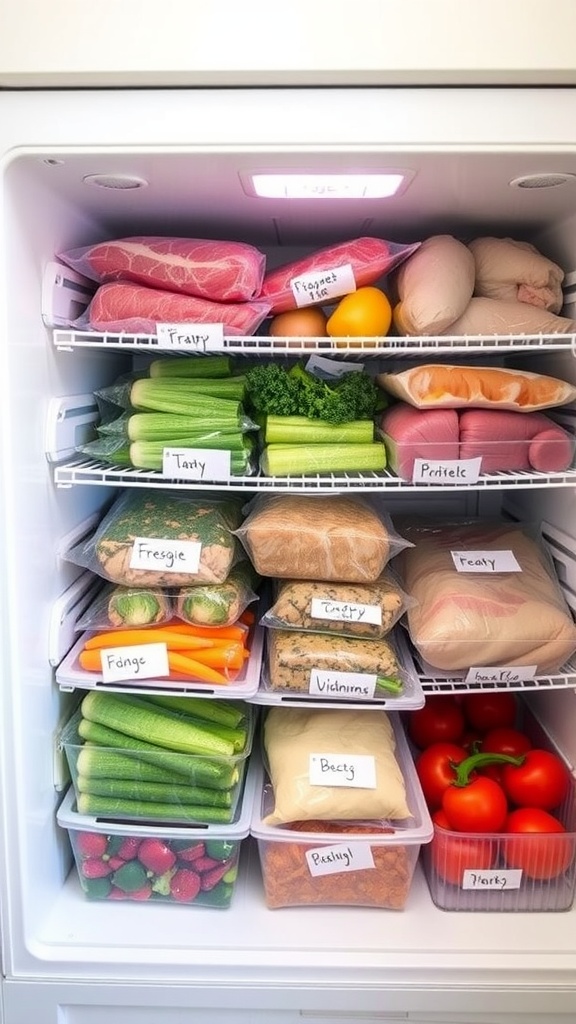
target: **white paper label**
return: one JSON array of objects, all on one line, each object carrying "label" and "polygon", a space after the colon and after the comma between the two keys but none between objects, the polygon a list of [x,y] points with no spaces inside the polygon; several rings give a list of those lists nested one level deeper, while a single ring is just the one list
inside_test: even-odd
[{"label": "white paper label", "polygon": [[376,789],[376,773],[374,757],[369,755],[348,755],[329,753],[312,753],[309,760],[309,784],[330,787]]},{"label": "white paper label", "polygon": [[136,537],[133,542],[130,563],[131,568],[163,573],[167,572],[198,574],[202,544],[196,541],[183,541],[140,537]]},{"label": "white paper label", "polygon": [[186,349],[195,352],[215,352],[222,351],[224,346],[224,329],[222,323],[194,323],[157,323],[156,328],[156,333],[159,343],[166,348]]},{"label": "white paper label", "polygon": [[522,869],[509,869],[497,870],[487,869],[468,869],[463,872],[462,889],[469,890],[491,890],[502,891],[512,889],[519,889],[522,881]]},{"label": "white paper label", "polygon": [[290,282],[290,286],[297,306],[301,307],[326,302],[333,298],[342,296],[356,290],[356,284],[352,267],[349,263],[335,268],[324,270],[319,270],[292,278]]},{"label": "white paper label", "polygon": [[352,372],[362,372],[365,364],[359,363],[352,364],[341,361],[337,361],[314,354],[310,356],[305,365],[305,369],[316,376],[326,379],[342,378],[345,375]]},{"label": "white paper label", "polygon": [[468,573],[498,573],[521,572],[522,570],[512,551],[508,550],[468,550],[470,551],[450,551],[457,572]]},{"label": "white paper label", "polygon": [[427,460],[419,458],[414,460],[412,482],[416,483],[457,484],[470,484],[478,482],[481,469],[481,457],[471,459],[457,460]]},{"label": "white paper label", "polygon": [[305,854],[310,874],[314,877],[339,873],[370,869],[375,868],[372,850],[368,843],[355,843],[353,844],[337,844],[307,850]]},{"label": "white paper label", "polygon": [[230,477],[231,451],[193,448],[179,448],[165,447],[163,451],[162,473],[167,476],[198,481],[207,480],[214,481],[228,480]]},{"label": "white paper label", "polygon": [[480,683],[507,684],[509,685],[520,682],[533,681],[535,677],[537,669],[536,665],[529,666],[509,666],[487,667],[471,667],[466,675],[465,680],[465,684]]},{"label": "white paper label", "polygon": [[377,674],[369,674],[312,669],[310,673],[309,686],[309,694],[316,696],[322,696],[326,698],[370,698],[374,696],[377,680]]},{"label": "white paper label", "polygon": [[131,679],[146,679],[169,676],[169,671],[167,647],[165,643],[152,643],[129,646],[121,646],[101,649],[102,678],[104,683],[108,683]]},{"label": "white paper label", "polygon": [[378,625],[382,625],[382,611],[380,605],[371,605],[359,603],[333,601],[322,598],[313,598],[311,602],[311,617],[318,619],[344,622],[348,623],[365,622]]}]

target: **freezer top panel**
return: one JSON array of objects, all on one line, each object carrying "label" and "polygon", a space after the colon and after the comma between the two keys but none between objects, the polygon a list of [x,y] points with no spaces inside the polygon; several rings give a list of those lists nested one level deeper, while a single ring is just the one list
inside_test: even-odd
[{"label": "freezer top panel", "polygon": [[574,7],[572,0],[550,0],[546,5],[533,0],[469,0],[465,5],[455,0],[358,0],[353,5],[340,0],[295,0],[285,5],[261,1],[190,4],[189,0],[165,0],[161,7],[149,0],[104,0],[91,4],[70,0],[55,0],[50,4],[24,0],[3,4],[0,14],[0,88],[190,86],[347,85],[576,84],[573,50]]}]

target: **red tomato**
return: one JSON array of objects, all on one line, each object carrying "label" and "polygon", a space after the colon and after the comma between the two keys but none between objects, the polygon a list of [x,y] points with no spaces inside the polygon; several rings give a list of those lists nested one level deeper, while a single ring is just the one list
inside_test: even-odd
[{"label": "red tomato", "polygon": [[510,801],[519,806],[540,808],[549,811],[559,806],[568,792],[570,777],[568,769],[562,759],[551,751],[540,749],[531,749],[524,756],[524,762],[521,766],[505,765],[502,774],[502,785]]},{"label": "red tomato", "polygon": [[435,826],[434,837],[430,847],[432,866],[438,875],[451,884],[461,886],[464,870],[483,870],[490,869],[494,863],[496,850],[494,841],[476,837],[447,835],[445,831],[450,828],[444,810],[438,810],[431,816]]},{"label": "red tomato", "polygon": [[468,723],[474,729],[484,734],[495,728],[504,727],[512,727],[516,720],[517,704],[515,695],[509,691],[492,691],[463,694],[462,707]]},{"label": "red tomato", "polygon": [[467,758],[468,752],[462,747],[453,743],[439,742],[428,746],[417,758],[415,762],[416,771],[429,809],[434,810],[440,807],[444,790],[455,780],[455,774],[452,765],[459,763]]},{"label": "red tomato", "polygon": [[452,785],[445,790],[442,800],[442,806],[450,826],[454,831],[484,833],[498,832],[503,828],[508,810],[506,796],[501,786],[494,780],[485,776],[478,776],[463,786]]},{"label": "red tomato", "polygon": [[565,828],[557,818],[540,808],[530,808],[526,807],[514,810],[508,815],[505,826],[506,832],[515,835],[523,835],[522,839],[502,839],[503,855],[508,867],[521,869],[528,877],[541,880],[554,878],[566,871],[574,859],[574,841],[565,837],[567,833]]},{"label": "red tomato", "polygon": [[508,727],[499,727],[489,731],[484,737],[481,743],[480,750],[487,753],[500,753],[512,756],[518,756],[527,752],[532,746],[530,739],[520,730]]},{"label": "red tomato", "polygon": [[464,732],[465,722],[463,712],[453,696],[449,695],[434,695],[427,698],[424,707],[411,712],[408,718],[408,734],[414,744],[422,750],[434,743],[442,741],[457,743]]}]

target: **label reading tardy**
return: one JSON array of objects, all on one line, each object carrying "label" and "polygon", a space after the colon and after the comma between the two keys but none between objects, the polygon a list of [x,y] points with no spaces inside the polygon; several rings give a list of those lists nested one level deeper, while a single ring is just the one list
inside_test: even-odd
[{"label": "label reading tardy", "polygon": [[179,448],[165,447],[163,451],[162,473],[166,476],[197,481],[207,480],[212,481],[220,481],[229,480],[230,476],[231,456],[231,451],[190,448]]},{"label": "label reading tardy", "polygon": [[477,483],[481,472],[481,457],[464,460],[427,460],[418,458],[414,460],[412,483],[461,484],[470,484]]},{"label": "label reading tardy", "polygon": [[314,696],[322,696],[326,698],[369,698],[374,697],[377,680],[377,674],[371,674],[324,670],[314,669],[310,670],[309,693]]},{"label": "label reading tardy", "polygon": [[377,625],[382,625],[382,611],[380,606],[359,603],[332,601],[326,598],[312,598],[310,614],[312,618],[324,620],[338,621],[348,623],[364,622]]},{"label": "label reading tardy", "polygon": [[356,284],[352,267],[349,263],[329,270],[319,270],[292,278],[290,282],[290,286],[297,306],[301,307],[315,304],[345,295],[356,290]]},{"label": "label reading tardy", "polygon": [[332,753],[311,753],[309,760],[309,785],[315,785],[332,787],[376,789],[376,770],[374,757],[369,755],[347,755]]},{"label": "label reading tardy", "polygon": [[158,323],[155,327],[159,345],[164,348],[173,348],[184,349],[194,352],[218,352],[224,349],[224,334],[223,323],[194,323]]},{"label": "label reading tardy", "polygon": [[522,869],[506,869],[500,870],[480,869],[476,870],[468,869],[463,872],[462,889],[469,890],[480,890],[485,891],[490,890],[501,891],[515,889],[519,889],[522,881]]},{"label": "label reading tardy", "polygon": [[370,869],[375,868],[372,850],[369,844],[364,842],[351,844],[337,844],[307,850],[305,854],[310,874],[314,877],[339,873]]},{"label": "label reading tardy", "polygon": [[457,572],[466,573],[498,573],[521,572],[522,570],[512,550],[455,550],[450,552],[453,561]]},{"label": "label reading tardy", "polygon": [[537,667],[535,664],[530,666],[505,666],[483,667],[471,667],[466,674],[465,680],[465,684],[486,683],[508,685],[529,681],[533,681],[536,675]]},{"label": "label reading tardy", "polygon": [[130,646],[121,646],[101,649],[102,678],[104,683],[110,683],[133,679],[146,679],[169,676],[169,671],[167,647],[165,643],[152,643]]},{"label": "label reading tardy", "polygon": [[186,541],[136,537],[133,542],[130,560],[130,568],[163,573],[168,572],[198,574],[202,544],[196,541]]}]

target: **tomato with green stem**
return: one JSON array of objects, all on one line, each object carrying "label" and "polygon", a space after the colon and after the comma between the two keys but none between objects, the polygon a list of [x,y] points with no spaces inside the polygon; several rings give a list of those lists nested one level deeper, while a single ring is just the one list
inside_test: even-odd
[{"label": "tomato with green stem", "polygon": [[454,782],[443,792],[442,805],[451,829],[461,832],[486,833],[499,832],[503,827],[508,811],[508,802],[505,792],[498,782],[484,775],[474,775],[475,771],[490,763],[504,763],[519,764],[522,760],[504,755],[479,753],[471,756],[456,766]]}]

